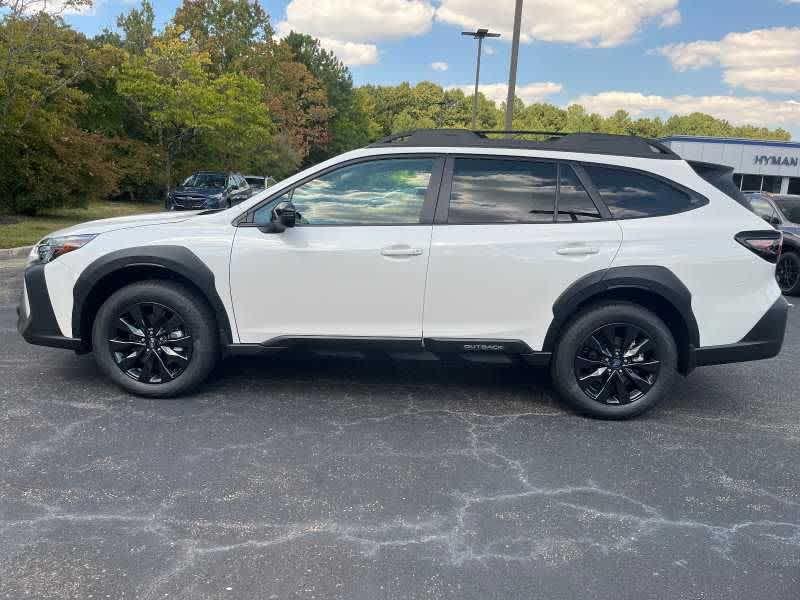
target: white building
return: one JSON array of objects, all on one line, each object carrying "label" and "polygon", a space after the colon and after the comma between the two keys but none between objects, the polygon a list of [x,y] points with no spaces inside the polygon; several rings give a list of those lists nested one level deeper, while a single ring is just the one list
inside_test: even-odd
[{"label": "white building", "polygon": [[661,140],[684,159],[728,165],[734,169],[734,180],[742,191],[764,191],[772,193],[800,195],[800,142],[784,142],[743,139],[688,136],[670,136]]}]

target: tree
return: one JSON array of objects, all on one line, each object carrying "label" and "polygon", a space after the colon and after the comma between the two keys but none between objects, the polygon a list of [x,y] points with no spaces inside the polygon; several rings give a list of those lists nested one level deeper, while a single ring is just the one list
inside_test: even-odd
[{"label": "tree", "polygon": [[99,166],[103,153],[85,153],[90,145],[84,143],[89,137],[75,126],[77,116],[86,104],[87,96],[77,86],[85,78],[91,57],[87,40],[64,24],[60,17],[34,11],[40,4],[33,2],[18,2],[4,7],[9,11],[0,22],[0,135],[4,151],[0,154],[0,209],[32,214],[45,207],[83,204],[95,197],[95,190],[109,188],[99,180],[105,176]]},{"label": "tree", "polygon": [[144,119],[155,141],[163,153],[164,169],[162,185],[167,191],[173,182],[173,167],[176,161],[189,147],[202,141],[209,145],[208,153],[223,161],[228,161],[233,155],[249,151],[266,143],[271,138],[271,121],[261,101],[262,85],[242,74],[231,74],[213,78],[205,69],[209,62],[208,56],[180,38],[180,29],[169,29],[141,56],[130,56],[120,69],[117,82],[118,93],[130,100]]},{"label": "tree", "polygon": [[220,74],[230,71],[238,59],[247,53],[253,44],[266,42],[272,39],[272,30],[268,16],[257,1],[249,0],[183,0],[174,17],[174,24],[184,31],[200,50],[208,54],[210,61],[209,65],[215,73]]},{"label": "tree", "polygon": [[514,128],[525,130],[560,132],[565,130],[567,119],[566,111],[551,104],[541,103],[535,103],[527,106],[521,106],[518,110],[515,106],[515,113]]},{"label": "tree", "polygon": [[122,39],[122,47],[130,53],[138,55],[143,55],[146,49],[150,47],[155,36],[155,29],[154,25],[155,15],[153,8],[149,0],[142,0],[140,9],[133,8],[128,13],[117,16],[117,27],[122,30],[124,36]]},{"label": "tree", "polygon": [[326,89],[305,65],[293,59],[293,55],[287,46],[270,41],[257,43],[240,60],[237,65],[243,73],[261,83],[264,90],[263,100],[284,142],[289,143],[296,158],[288,165],[272,167],[271,174],[276,170],[280,172],[295,168],[312,153],[322,153],[330,142],[330,130],[328,126],[334,111],[329,107]]},{"label": "tree", "polygon": [[597,114],[588,114],[583,106],[574,104],[567,107],[565,114],[564,132],[597,132],[601,130],[602,122],[602,117]]},{"label": "tree", "polygon": [[346,66],[332,53],[322,48],[318,40],[310,36],[291,32],[283,41],[291,51],[295,60],[305,65],[309,70],[325,87],[329,104],[334,111],[329,125],[330,131],[330,142],[326,148],[311,152],[307,162],[317,162],[328,157],[368,143],[369,122],[367,115],[363,113],[354,93],[351,74]]}]

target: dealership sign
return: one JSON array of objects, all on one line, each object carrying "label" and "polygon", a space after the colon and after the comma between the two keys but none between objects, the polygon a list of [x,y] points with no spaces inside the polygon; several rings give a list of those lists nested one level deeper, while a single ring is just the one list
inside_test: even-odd
[{"label": "dealership sign", "polygon": [[766,165],[780,166],[797,167],[799,163],[799,159],[796,157],[784,157],[772,155],[757,155],[753,157],[755,165],[768,166]]}]

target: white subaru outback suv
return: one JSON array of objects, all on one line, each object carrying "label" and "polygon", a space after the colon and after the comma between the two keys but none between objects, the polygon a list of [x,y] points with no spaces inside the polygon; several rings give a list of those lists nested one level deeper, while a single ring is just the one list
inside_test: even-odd
[{"label": "white subaru outback suv", "polygon": [[311,167],[226,210],[98,220],[54,233],[34,247],[26,272],[18,328],[28,342],[94,353],[100,369],[122,388],[144,396],[167,397],[186,392],[204,380],[220,357],[238,354],[270,354],[292,350],[377,351],[405,356],[460,355],[471,361],[521,361],[550,368],[554,385],[563,399],[583,413],[606,418],[625,418],[644,412],[667,394],[676,374],[688,374],[697,366],[775,357],[782,347],[788,307],[775,280],[775,264],[781,248],[782,236],[743,206],[726,167],[686,162],[660,143],[636,137],[576,133],[539,142],[491,138],[483,133],[460,130],[422,130],[394,136]]}]

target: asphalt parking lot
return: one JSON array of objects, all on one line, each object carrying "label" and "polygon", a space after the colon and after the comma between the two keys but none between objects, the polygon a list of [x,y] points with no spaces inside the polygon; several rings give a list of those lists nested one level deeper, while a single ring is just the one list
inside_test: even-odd
[{"label": "asphalt parking lot", "polygon": [[513,367],[475,367],[320,358],[309,362],[269,359],[230,360],[195,397],[156,402],[125,395],[100,376],[91,357],[27,345],[15,332],[15,311],[22,263],[5,261],[0,268],[0,598],[433,598],[798,599],[800,590],[800,317],[794,309],[783,354],[772,361],[699,370],[679,384],[670,400],[644,417],[630,422],[596,422],[568,413],[553,400],[544,375]]}]

